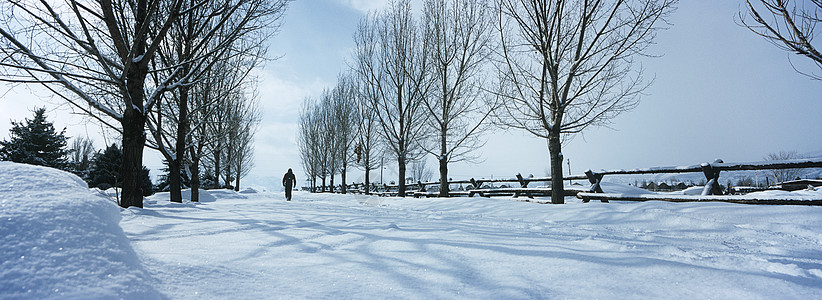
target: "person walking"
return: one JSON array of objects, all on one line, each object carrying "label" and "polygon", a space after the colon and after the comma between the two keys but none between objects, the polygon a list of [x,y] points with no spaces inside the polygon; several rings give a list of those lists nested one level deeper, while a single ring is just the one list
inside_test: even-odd
[{"label": "person walking", "polygon": [[293,173],[291,168],[290,167],[285,175],[284,175],[282,183],[285,189],[285,194],[287,201],[290,201],[292,197],[292,188],[296,186],[296,179],[294,173]]}]

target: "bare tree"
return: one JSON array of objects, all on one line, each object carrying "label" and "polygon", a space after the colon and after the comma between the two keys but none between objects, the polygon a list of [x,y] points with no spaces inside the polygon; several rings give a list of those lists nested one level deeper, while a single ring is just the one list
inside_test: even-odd
[{"label": "bare tree", "polygon": [[69,159],[73,166],[75,173],[84,177],[89,169],[91,159],[96,152],[92,140],[87,137],[75,137],[73,140],[69,149]]},{"label": "bare tree", "polygon": [[240,179],[244,177],[248,174],[255,164],[253,143],[255,135],[262,117],[260,108],[258,102],[259,97],[257,93],[253,93],[252,98],[247,98],[240,104],[244,107],[239,111],[243,114],[238,117],[239,122],[236,135],[231,144],[235,149],[235,157],[230,160],[234,163],[235,177],[234,191],[239,191],[240,187]]},{"label": "bare tree", "polygon": [[[170,198],[172,202],[182,202],[181,187],[181,171],[190,170],[185,155],[192,141],[191,127],[197,127],[200,120],[192,119],[191,111],[210,109],[214,108],[193,106],[195,101],[191,94],[196,85],[203,84],[211,69],[226,60],[241,61],[234,64],[238,70],[226,70],[232,74],[242,74],[228,78],[243,81],[249,72],[261,62],[265,54],[265,48],[262,44],[271,34],[277,30],[285,1],[242,0],[234,2],[212,3],[189,8],[199,17],[190,15],[175,22],[165,42],[158,50],[159,64],[166,68],[151,74],[160,77],[162,73],[177,72],[179,87],[162,97],[157,113],[149,119],[149,127],[154,138],[150,142],[165,158],[169,167]],[[164,118],[168,120],[166,129],[160,126]],[[201,103],[207,105],[214,103]]]},{"label": "bare tree", "polygon": [[[236,0],[218,4],[202,0],[132,1],[106,0],[91,2],[68,0],[64,6],[47,1],[5,1],[0,7],[4,13],[0,34],[3,38],[0,81],[40,84],[79,109],[122,134],[123,157],[122,161],[123,191],[121,207],[142,206],[142,166],[143,148],[146,143],[145,126],[150,112],[154,110],[164,94],[190,83],[188,63],[201,65],[220,51],[209,51],[172,66],[163,65],[157,68],[155,58],[162,44],[167,42],[168,33],[178,21],[213,17],[219,23],[228,24],[233,17],[246,11],[253,5],[271,5],[269,12],[276,14],[284,11],[287,1],[266,1]],[[208,34],[199,36],[198,43],[206,43],[211,39]],[[214,26],[203,26],[206,32],[214,33]],[[165,69],[164,76],[153,77],[148,74],[157,74]],[[200,8],[207,8],[206,14],[201,14]]]},{"label": "bare tree", "polygon": [[[774,180],[774,184],[797,179],[805,174],[802,169],[775,169],[770,171],[772,176],[768,176]],[[780,151],[778,152],[773,152],[764,157],[764,160],[769,161],[776,161],[798,159],[804,158],[795,151]]]},{"label": "bare tree", "polygon": [[346,193],[347,188],[346,183],[346,178],[348,166],[352,164],[355,158],[352,152],[356,141],[355,135],[357,131],[356,109],[357,101],[357,95],[356,85],[354,81],[353,74],[347,73],[342,73],[338,78],[337,84],[332,92],[333,110],[333,117],[335,125],[335,129],[333,133],[336,141],[335,146],[332,150],[338,156],[336,160],[340,168],[342,193]]},{"label": "bare tree", "polygon": [[[816,30],[816,26],[822,19],[822,0],[814,0],[800,1],[792,4],[790,0],[762,0],[756,1],[746,0],[747,11],[739,14],[741,23],[756,34],[763,37],[776,46],[783,50],[805,56],[811,59],[818,68],[822,70],[822,54],[814,44],[813,38],[821,33]],[[822,80],[822,73],[811,73],[799,70],[791,63],[796,71],[815,80]],[[748,14],[751,18],[747,19]]]},{"label": "bare tree", "polygon": [[258,94],[253,91],[239,90],[232,96],[224,109],[228,110],[228,118],[226,121],[226,131],[223,133],[227,136],[225,147],[225,155],[226,168],[223,175],[226,185],[232,185],[232,180],[234,190],[239,192],[239,187],[240,179],[246,175],[254,165],[252,148],[253,138],[261,119],[261,112],[258,103]]},{"label": "bare tree", "polygon": [[377,113],[381,135],[388,154],[397,159],[399,178],[399,196],[405,196],[406,187],[405,183],[406,163],[420,155],[419,142],[424,136],[426,117],[423,101],[432,83],[427,52],[428,46],[411,12],[410,0],[400,0],[393,3],[383,12],[371,15],[361,22],[354,37],[356,46],[355,69],[365,80],[364,84],[373,86],[377,96],[371,106]]},{"label": "bare tree", "polygon": [[297,143],[299,148],[303,169],[307,172],[306,177],[310,178],[311,182],[311,190],[316,191],[317,178],[320,177],[321,171],[320,153],[322,150],[320,144],[320,125],[317,119],[316,110],[318,106],[316,102],[313,98],[307,97],[301,106],[298,127]]},{"label": "bare tree", "polygon": [[339,167],[337,163],[340,158],[338,144],[336,136],[336,124],[334,119],[333,94],[331,90],[324,89],[319,100],[309,97],[305,99],[300,113],[299,144],[304,167],[314,182],[318,177],[321,181],[322,192],[327,191],[326,180],[331,179],[330,187],[334,185],[333,179]]},{"label": "bare tree", "polygon": [[[337,146],[338,140],[335,136],[336,125],[333,108],[333,93],[331,89],[324,89],[322,93],[317,111],[317,116],[316,120],[320,122],[320,142],[322,146],[320,153],[320,160],[322,168],[321,176],[323,191],[333,191],[334,181],[334,177],[338,171],[339,166],[337,162],[339,155],[335,152],[339,150]],[[326,179],[330,180],[326,186]],[[331,190],[326,189],[330,186]]]},{"label": "bare tree", "polygon": [[425,182],[429,181],[432,177],[432,171],[428,166],[424,157],[413,161],[409,163],[411,176],[414,180],[418,181]]},{"label": "bare tree", "polygon": [[430,116],[429,121],[434,133],[432,143],[422,145],[425,150],[436,157],[439,163],[440,196],[444,197],[448,196],[448,163],[477,159],[470,153],[486,144],[479,138],[489,126],[488,118],[494,109],[492,104],[487,101],[486,93],[481,89],[483,68],[490,54],[492,23],[488,0],[425,0],[424,17],[425,34],[432,46],[429,52],[435,83],[432,87],[429,97],[425,97],[425,105]]},{"label": "bare tree", "polygon": [[521,129],[547,140],[550,157],[552,203],[564,203],[561,141],[562,137],[581,132],[589,126],[606,125],[617,115],[636,106],[641,92],[649,85],[643,82],[643,71],[633,57],[643,54],[666,17],[673,11],[676,0],[576,0],[572,1],[554,0],[547,1],[531,0],[499,0],[498,31],[501,37],[500,58],[498,66],[501,86],[499,95],[504,102],[504,108],[498,110],[498,121],[511,128]]},{"label": "bare tree", "polygon": [[357,142],[355,147],[356,165],[363,169],[365,173],[364,178],[365,192],[370,194],[370,172],[378,167],[380,163],[378,159],[383,155],[380,152],[380,144],[377,112],[371,105],[378,99],[378,91],[376,86],[367,84],[361,76],[357,75],[355,80],[357,93],[356,112],[357,127],[356,138]]}]

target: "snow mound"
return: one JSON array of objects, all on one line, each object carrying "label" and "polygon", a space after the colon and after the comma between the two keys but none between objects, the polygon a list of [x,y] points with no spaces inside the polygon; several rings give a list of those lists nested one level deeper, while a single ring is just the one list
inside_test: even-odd
[{"label": "snow mound", "polygon": [[50,168],[0,161],[0,298],[59,299],[67,298],[96,299],[102,298],[151,299],[164,297],[150,285],[151,278],[143,268],[125,235],[119,226],[120,210],[113,202],[87,188],[87,184],[75,175]]},{"label": "snow mound", "polygon": [[681,193],[684,195],[701,195],[704,189],[704,186],[692,186],[694,187],[689,187],[682,191]]},{"label": "snow mound", "polygon": [[773,190],[769,190],[757,192],[750,193],[745,196],[755,199],[760,198],[783,198],[791,200],[819,200],[822,196],[822,189],[818,188],[814,188],[810,189],[793,191]]},{"label": "snow mound", "polygon": [[[217,200],[218,199],[214,196],[208,191],[201,189],[199,189],[199,202],[213,202]],[[184,201],[186,200],[191,201],[191,189],[186,189],[181,191]]]},{"label": "snow mound", "polygon": [[633,186],[621,184],[606,182],[601,182],[600,186],[605,193],[611,193],[629,195],[634,195],[649,194],[653,192]]},{"label": "snow mound", "polygon": [[247,199],[247,196],[234,191],[229,189],[215,189],[213,190],[209,190],[208,192],[215,197],[221,199]]},{"label": "snow mound", "polygon": [[255,194],[260,192],[258,190],[251,187],[247,187],[249,188],[246,188],[241,191],[238,192],[241,194]]}]

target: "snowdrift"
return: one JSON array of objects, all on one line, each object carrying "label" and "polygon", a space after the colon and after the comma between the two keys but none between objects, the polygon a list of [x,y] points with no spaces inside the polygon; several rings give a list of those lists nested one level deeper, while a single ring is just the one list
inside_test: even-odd
[{"label": "snowdrift", "polygon": [[139,299],[155,299],[164,297],[151,286],[151,278],[141,265],[128,240],[119,225],[120,211],[117,205],[103,196],[88,189],[86,183],[75,175],[49,168],[8,162],[0,162],[0,298],[54,299],[79,298],[89,299],[112,298]]}]

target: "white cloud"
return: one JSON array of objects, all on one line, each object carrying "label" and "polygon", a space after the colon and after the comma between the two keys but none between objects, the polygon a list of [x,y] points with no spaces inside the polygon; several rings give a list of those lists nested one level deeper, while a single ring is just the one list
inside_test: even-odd
[{"label": "white cloud", "polygon": [[389,1],[387,0],[338,0],[345,5],[349,6],[364,13],[368,13],[368,12],[381,9],[387,5]]},{"label": "white cloud", "polygon": [[[390,0],[338,0],[343,4],[351,7],[364,13],[368,13],[372,11],[378,11],[384,9],[389,4]],[[419,10],[422,6],[423,0],[411,0],[412,8]]]}]

